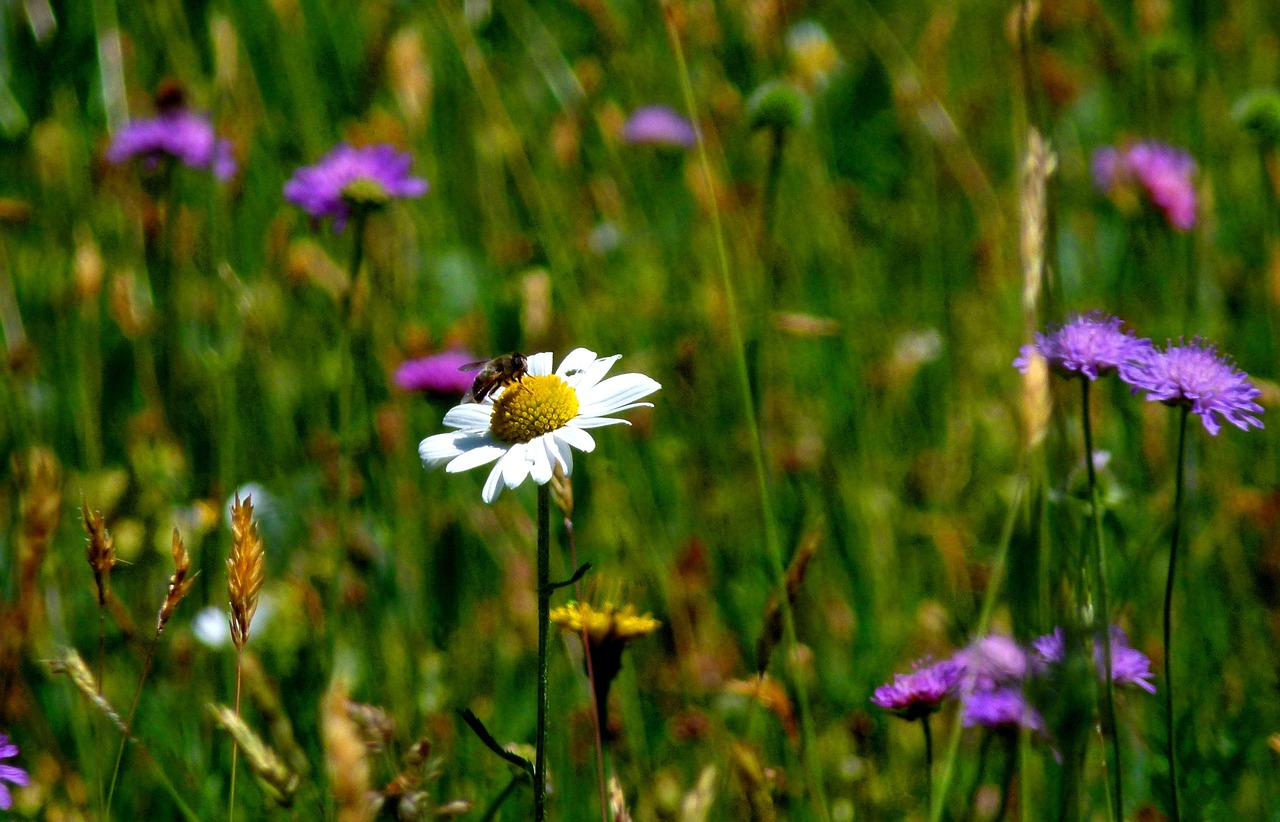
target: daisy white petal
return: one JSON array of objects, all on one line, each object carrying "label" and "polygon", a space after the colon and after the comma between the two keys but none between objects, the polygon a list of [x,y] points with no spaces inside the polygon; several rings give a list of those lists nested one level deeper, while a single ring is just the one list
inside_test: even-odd
[{"label": "daisy white petal", "polygon": [[464,403],[451,408],[446,414],[443,421],[445,426],[463,430],[485,430],[489,428],[492,407],[492,403]]},{"label": "daisy white petal", "polygon": [[630,421],[625,419],[608,417],[579,417],[570,422],[569,427],[585,429],[604,427],[612,425],[631,425]]},{"label": "daisy white petal", "polygon": [[[571,476],[573,467],[573,456],[572,449],[567,441],[559,436],[555,436],[549,441],[554,448],[554,456],[565,476]],[[568,429],[567,428],[555,433],[559,434]],[[594,440],[591,445],[594,447]]]},{"label": "daisy white petal", "polygon": [[644,375],[638,374],[623,374],[605,380],[594,387],[584,398],[579,413],[585,416],[595,416],[611,413],[640,399],[656,391],[661,387],[659,383]]},{"label": "daisy white petal", "polygon": [[539,485],[544,484],[552,478],[554,457],[548,453],[550,435],[545,435],[528,444],[526,454],[529,470],[529,474],[533,481]]},{"label": "daisy white petal", "polygon": [[463,453],[456,457],[447,464],[445,469],[447,473],[457,473],[487,464],[502,457],[508,451],[505,447],[495,444],[488,444],[479,446]]},{"label": "daisy white petal", "polygon": [[620,354],[609,357],[599,359],[579,376],[573,384],[581,395],[591,392],[604,377],[619,358]]},{"label": "daisy white petal", "polygon": [[540,352],[527,357],[526,369],[529,374],[535,376],[545,376],[552,374],[552,368],[553,358],[551,352]]},{"label": "daisy white petal", "polygon": [[492,504],[497,498],[501,491],[502,463],[500,459],[490,471],[482,490],[482,499],[487,504]]},{"label": "daisy white petal", "polygon": [[451,432],[432,436],[424,439],[420,444],[419,451],[420,458],[427,467],[435,467],[449,461],[464,452],[463,443],[467,443],[469,438],[475,436],[464,432]]},{"label": "daisy white petal", "polygon": [[529,476],[529,463],[527,454],[529,443],[515,443],[500,460],[504,484],[509,488],[514,489]]},{"label": "daisy white petal", "polygon": [[552,436],[567,445],[571,445],[581,451],[588,453],[594,450],[595,446],[594,438],[583,429],[571,424],[554,432]]},{"label": "daisy white petal", "polygon": [[556,375],[566,379],[584,371],[596,361],[596,353],[590,350],[582,347],[573,350],[563,359],[560,365],[555,371]]}]

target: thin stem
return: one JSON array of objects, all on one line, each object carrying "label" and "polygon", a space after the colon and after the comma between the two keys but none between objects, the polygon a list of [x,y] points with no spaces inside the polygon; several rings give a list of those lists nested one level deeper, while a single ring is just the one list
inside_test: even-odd
[{"label": "thin stem", "polygon": [[[104,771],[103,752],[102,748],[103,738],[100,722],[94,721],[92,726],[94,730],[95,742],[96,778],[99,807],[106,809],[106,804],[103,781]],[[99,635],[97,669],[97,688],[99,696],[103,694],[105,659],[105,598],[99,595]],[[109,820],[109,815],[104,812],[104,819]]]},{"label": "thin stem", "polygon": [[[596,681],[587,625],[583,624],[581,638],[585,665],[592,702],[592,710],[594,737],[596,751],[598,786],[601,804],[601,814],[602,822],[609,822],[610,816],[606,778],[601,704],[596,687]],[[567,513],[563,520],[570,556],[570,567],[577,568],[576,542],[572,520]],[[582,603],[581,581],[575,581],[575,599]]]},{"label": "thin stem", "polygon": [[349,539],[350,499],[350,476],[352,469],[352,438],[351,425],[354,385],[354,304],[359,272],[364,259],[364,240],[367,211],[357,207],[352,213],[351,224],[354,235],[348,289],[342,300],[339,336],[339,376],[337,390],[338,419],[337,424],[338,445],[337,484],[338,500],[337,515],[339,551],[333,577],[331,596],[331,607],[338,608],[340,598],[340,570]]},{"label": "thin stem", "polygon": [[[736,380],[742,396],[745,421],[750,435],[749,442],[761,507],[766,551],[775,576],[787,649],[793,651],[797,646],[794,618],[787,590],[776,522],[769,493],[760,427],[756,413],[741,325],[730,270],[726,239],[715,194],[709,197],[709,209],[731,343],[735,358]],[[800,753],[820,822],[828,822],[830,815],[819,768],[815,759],[816,738],[804,675],[786,665],[796,691],[804,745]],[[663,1],[662,9],[685,102],[691,120],[697,121],[697,108],[689,72],[672,9]],[[696,133],[699,164],[708,191],[715,192],[715,183],[705,141],[700,131]]]},{"label": "thin stem", "polygon": [[972,820],[974,813],[975,801],[984,777],[991,746],[994,740],[994,733],[986,730],[979,750],[978,763],[973,782],[969,791],[965,805],[965,820]]},{"label": "thin stem", "polygon": [[[238,743],[233,739],[233,748],[232,769],[228,805],[228,822],[232,822],[234,815],[234,806],[236,790],[236,781],[238,758]],[[239,718],[240,711],[242,676],[242,651],[237,648],[236,690],[235,697],[235,715]]]},{"label": "thin stem", "polygon": [[125,724],[116,759],[106,801],[104,818],[109,819],[114,795],[126,746],[132,732],[133,722],[146,679],[152,667],[159,641],[158,632],[148,651],[129,711],[125,720]]},{"label": "thin stem", "polygon": [[921,720],[925,749],[926,795],[926,811],[932,807],[932,778],[933,750],[932,735],[929,720],[929,715],[924,715]]},{"label": "thin stem", "polygon": [[1163,644],[1165,668],[1165,707],[1167,754],[1169,769],[1170,807],[1170,822],[1180,822],[1178,800],[1177,757],[1174,724],[1173,678],[1172,669],[1172,603],[1175,580],[1176,559],[1181,527],[1181,517],[1184,488],[1185,443],[1189,408],[1183,405],[1180,416],[1175,488],[1174,517],[1163,609]]},{"label": "thin stem", "polygon": [[549,626],[550,584],[549,559],[550,529],[550,483],[543,483],[538,489],[537,599],[538,609],[538,661],[537,716],[535,744],[534,802],[536,822],[543,822],[546,818],[545,798],[546,770],[546,724],[548,701],[548,665],[547,642]]},{"label": "thin stem", "polygon": [[1009,804],[1009,796],[1013,783],[1017,762],[1015,747],[1017,743],[1017,737],[1013,736],[1006,740],[1004,770],[1001,782],[1001,799],[995,822],[1002,822],[1006,816]]},{"label": "thin stem", "polygon": [[1082,423],[1093,528],[1093,561],[1097,578],[1097,607],[1094,613],[1095,643],[1099,632],[1101,634],[1104,682],[1102,690],[1103,734],[1110,734],[1112,762],[1111,774],[1114,789],[1111,793],[1112,820],[1123,820],[1121,749],[1115,711],[1113,667],[1106,562],[1094,456],[1090,411],[1090,380],[1081,376],[1082,398]]},{"label": "thin stem", "polygon": [[515,775],[508,783],[500,793],[492,801],[481,819],[481,822],[490,822],[495,819],[502,805],[506,800],[514,791],[519,783],[520,777]]}]

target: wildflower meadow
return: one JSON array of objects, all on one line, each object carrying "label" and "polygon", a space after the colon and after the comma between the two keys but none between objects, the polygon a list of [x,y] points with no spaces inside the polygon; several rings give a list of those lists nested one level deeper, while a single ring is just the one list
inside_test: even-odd
[{"label": "wildflower meadow", "polygon": [[1280,193],[1280,16],[1264,1],[768,0],[15,0],[0,7],[0,820],[435,820],[1071,822],[1280,822]]}]

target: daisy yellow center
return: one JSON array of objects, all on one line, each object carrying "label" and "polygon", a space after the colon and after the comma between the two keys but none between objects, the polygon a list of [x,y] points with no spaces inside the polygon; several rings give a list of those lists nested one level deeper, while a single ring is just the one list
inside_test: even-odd
[{"label": "daisy yellow center", "polygon": [[579,408],[578,392],[557,375],[535,376],[525,375],[520,380],[508,384],[494,403],[490,425],[491,432],[498,440],[509,443],[528,442],[542,435],[562,428],[577,415]]}]

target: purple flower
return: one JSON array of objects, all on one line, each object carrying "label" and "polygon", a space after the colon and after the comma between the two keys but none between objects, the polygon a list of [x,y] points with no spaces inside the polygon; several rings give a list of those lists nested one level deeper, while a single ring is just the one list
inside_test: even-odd
[{"label": "purple flower", "polygon": [[874,704],[908,720],[920,719],[938,710],[943,700],[954,693],[964,670],[954,661],[947,660],[929,665],[927,660],[916,661],[910,674],[895,674],[893,682],[877,688],[870,701]]},{"label": "purple flower", "polygon": [[[24,786],[29,784],[28,774],[22,769],[12,765],[0,763],[0,809],[7,810],[12,807],[12,798],[9,788],[3,783],[7,781],[13,785]],[[10,741],[7,735],[0,733],[0,760],[7,759],[17,756],[19,752],[18,747]]]},{"label": "purple flower", "polygon": [[1046,732],[1043,717],[1027,701],[1018,687],[1004,687],[991,690],[979,690],[969,694],[965,700],[962,712],[962,723],[964,727],[981,726],[995,731],[1016,732],[1022,727],[1042,733]]},{"label": "purple flower", "polygon": [[[1112,681],[1117,685],[1134,685],[1152,694],[1157,690],[1151,681],[1152,675],[1150,658],[1130,646],[1127,635],[1117,626],[1112,625],[1111,630],[1111,641]],[[1095,664],[1099,667],[1100,677],[1105,677],[1102,658],[1103,647],[1101,642],[1095,642]]]},{"label": "purple flower", "polygon": [[688,149],[696,145],[697,138],[694,126],[686,119],[669,107],[657,105],[640,108],[634,111],[625,124],[622,135],[625,141],[633,144],[650,145]]},{"label": "purple flower", "polygon": [[1063,629],[1059,627],[1055,627],[1054,631],[1049,634],[1039,637],[1032,642],[1032,647],[1045,665],[1060,663],[1065,657],[1065,641]]},{"label": "purple flower", "polygon": [[115,164],[124,163],[136,157],[144,160],[148,168],[154,168],[166,157],[174,157],[190,168],[210,169],[218,179],[224,180],[234,176],[237,166],[232,154],[231,142],[217,137],[208,118],[181,107],[166,110],[152,118],[134,120],[114,135],[106,153],[107,160]]},{"label": "purple flower", "polygon": [[344,143],[337,146],[313,165],[299,168],[284,187],[284,197],[307,212],[316,220],[333,217],[335,230],[340,231],[351,214],[353,204],[369,209],[382,206],[392,199],[416,198],[428,192],[428,184],[425,180],[410,176],[411,156],[388,145],[354,147]]},{"label": "purple flower", "polygon": [[461,395],[471,387],[475,374],[462,370],[465,366],[476,361],[476,356],[462,350],[455,349],[403,362],[392,377],[396,385],[405,390],[444,395]]},{"label": "purple flower", "polygon": [[1072,314],[1063,325],[1050,325],[1047,334],[1036,333],[1035,344],[1022,347],[1020,355],[1012,365],[1026,374],[1034,353],[1040,354],[1054,370],[1067,377],[1082,375],[1092,381],[1117,369],[1128,383],[1128,370],[1149,355],[1152,349],[1150,340],[1138,337],[1131,331],[1122,330],[1122,320],[1095,310],[1084,314]]},{"label": "purple flower", "polygon": [[1264,426],[1257,416],[1264,409],[1255,401],[1262,392],[1228,359],[1219,354],[1214,346],[1196,338],[1190,342],[1180,341],[1178,345],[1169,344],[1165,350],[1153,352],[1140,366],[1131,370],[1128,381],[1138,389],[1146,391],[1148,400],[1187,408],[1201,418],[1205,428],[1213,436],[1221,429],[1215,413],[1242,430]]},{"label": "purple flower", "polygon": [[970,645],[955,654],[953,659],[963,670],[962,687],[966,692],[979,690],[988,691],[1021,683],[1029,674],[1034,673],[1034,666],[1026,651],[1011,637],[1000,634],[991,634],[973,641]]},{"label": "purple flower", "polygon": [[1114,194],[1136,183],[1154,205],[1162,211],[1170,224],[1180,231],[1188,231],[1195,225],[1197,200],[1193,179],[1196,164],[1189,154],[1179,149],[1154,141],[1146,141],[1120,149],[1109,147],[1098,149],[1093,156],[1092,168],[1095,184],[1107,194]]}]

